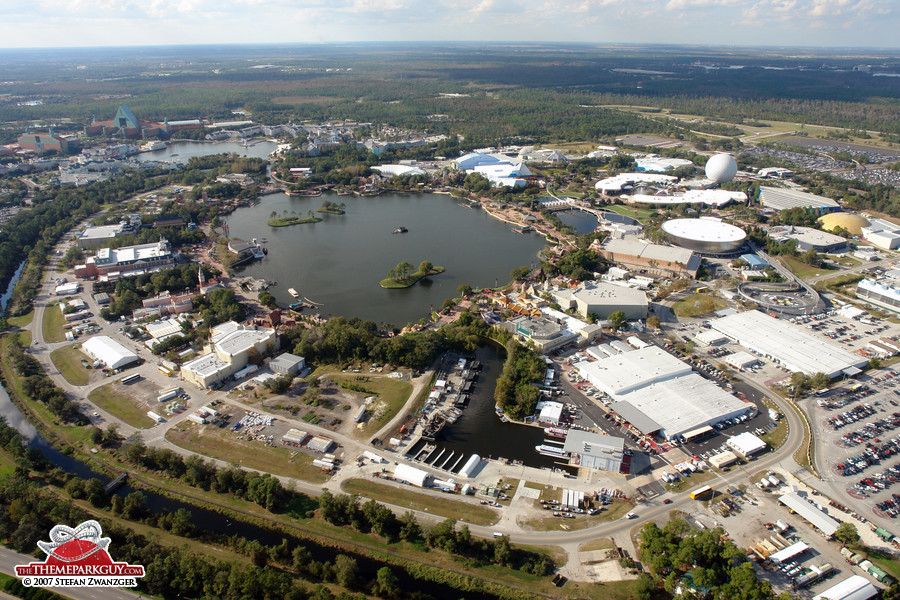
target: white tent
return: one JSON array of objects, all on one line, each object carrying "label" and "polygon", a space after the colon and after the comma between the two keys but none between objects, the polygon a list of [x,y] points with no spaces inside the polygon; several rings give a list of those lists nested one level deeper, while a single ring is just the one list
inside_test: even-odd
[{"label": "white tent", "polygon": [[394,476],[398,481],[404,481],[412,485],[420,487],[425,487],[431,475],[425,471],[404,464],[400,464],[395,467]]},{"label": "white tent", "polygon": [[89,339],[82,344],[82,351],[92,358],[101,362],[111,369],[116,369],[134,362],[138,361],[138,356],[108,336],[96,336]]}]

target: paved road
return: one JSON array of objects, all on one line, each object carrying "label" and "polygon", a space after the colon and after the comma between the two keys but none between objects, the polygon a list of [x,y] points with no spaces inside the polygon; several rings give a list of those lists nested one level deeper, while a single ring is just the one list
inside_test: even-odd
[{"label": "paved road", "polygon": [[[136,593],[120,589],[108,588],[45,588],[60,595],[77,600],[136,600],[144,597]],[[39,559],[19,553],[4,547],[0,546],[0,571],[15,576],[15,566],[28,563]]]}]

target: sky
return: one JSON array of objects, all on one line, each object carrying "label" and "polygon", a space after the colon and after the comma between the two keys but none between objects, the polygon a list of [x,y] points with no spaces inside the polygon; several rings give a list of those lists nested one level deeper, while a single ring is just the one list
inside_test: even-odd
[{"label": "sky", "polygon": [[897,49],[900,45],[895,34],[900,28],[900,0],[31,0],[0,0],[0,47],[110,46],[233,43],[318,43],[360,41],[491,41],[623,43],[658,43],[751,46],[871,47]]}]

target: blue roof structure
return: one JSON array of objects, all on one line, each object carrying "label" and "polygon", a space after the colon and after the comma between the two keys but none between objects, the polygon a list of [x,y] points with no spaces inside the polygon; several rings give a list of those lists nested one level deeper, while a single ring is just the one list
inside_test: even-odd
[{"label": "blue roof structure", "polygon": [[745,261],[749,264],[751,268],[764,268],[769,266],[767,262],[755,254],[748,253],[740,256],[741,259]]}]

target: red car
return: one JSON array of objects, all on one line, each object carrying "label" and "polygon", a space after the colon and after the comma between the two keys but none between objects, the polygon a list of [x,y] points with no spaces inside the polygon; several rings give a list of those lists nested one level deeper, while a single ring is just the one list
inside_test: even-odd
[{"label": "red car", "polygon": [[672,502],[672,500],[668,498],[667,498],[663,500],[663,504],[671,504]]}]

